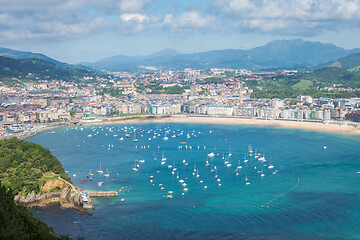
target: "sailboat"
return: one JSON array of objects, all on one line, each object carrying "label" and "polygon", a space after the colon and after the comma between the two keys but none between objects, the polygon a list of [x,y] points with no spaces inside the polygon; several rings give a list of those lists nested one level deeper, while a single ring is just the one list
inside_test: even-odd
[{"label": "sailboat", "polygon": [[135,167],[131,169],[134,171],[138,171],[138,167],[136,163],[137,161],[136,159],[135,162]]},{"label": "sailboat", "polygon": [[162,157],[162,161],[166,161],[167,160],[165,156],[164,157],[164,152],[163,150]]},{"label": "sailboat", "polygon": [[166,141],[167,139],[168,141],[168,137],[166,135],[167,133],[165,131],[165,137],[162,139]]},{"label": "sailboat", "polygon": [[103,174],[103,170],[101,168],[101,161],[100,163],[100,169],[96,171],[98,172],[96,173]]},{"label": "sailboat", "polygon": [[228,155],[229,157],[232,156],[232,155],[230,151],[230,145],[229,147],[229,151]]},{"label": "sailboat", "polygon": [[89,176],[93,176],[94,174],[91,173],[91,169],[90,168],[89,175]]},{"label": "sailboat", "polygon": [[109,177],[109,172],[107,168],[106,174],[104,174],[105,177]]},{"label": "sailboat", "polygon": [[251,157],[253,156],[253,151],[251,145],[249,145],[248,148],[248,156]]},{"label": "sailboat", "polygon": [[258,160],[263,162],[264,164],[266,162],[265,155],[264,153],[263,156],[258,158]]},{"label": "sailboat", "polygon": [[138,142],[138,139],[136,137],[136,131],[134,131],[134,137],[133,142]]},{"label": "sailboat", "polygon": [[270,159],[270,166],[269,164],[268,169],[271,169],[275,167],[271,164],[271,156]]}]

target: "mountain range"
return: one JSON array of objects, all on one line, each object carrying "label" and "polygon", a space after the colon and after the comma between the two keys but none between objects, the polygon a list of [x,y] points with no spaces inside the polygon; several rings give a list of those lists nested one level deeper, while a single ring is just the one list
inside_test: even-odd
[{"label": "mountain range", "polygon": [[80,65],[73,65],[58,61],[40,53],[25,52],[4,48],[0,48],[0,56],[18,59],[37,59],[52,63],[57,66],[81,69],[88,69],[90,68],[98,70],[136,72],[145,70],[147,66],[151,66],[165,70],[181,70],[185,68],[199,69],[220,68],[228,68],[239,69],[244,68],[252,70],[279,68],[287,68],[318,69],[330,66],[347,68],[348,66],[357,67],[360,60],[360,48],[347,50],[332,44],[328,44],[316,42],[305,41],[301,39],[294,39],[292,40],[276,40],[262,46],[246,50],[237,49],[217,50],[187,54],[183,54],[171,49],[167,49],[150,55],[142,56],[131,56],[119,55],[99,60],[95,62],[87,62]]},{"label": "mountain range", "polygon": [[152,66],[159,69],[180,70],[186,68],[200,69],[219,68],[230,68],[237,69],[244,68],[252,70],[279,68],[313,67],[333,61],[352,53],[360,53],[360,48],[346,50],[332,44],[327,44],[316,42],[304,41],[300,39],[294,39],[292,40],[275,40],[263,46],[254,48],[247,50],[236,49],[218,50],[187,54],[183,54],[171,49],[166,49],[157,53],[145,56],[128,56],[120,55],[107,58],[91,63],[81,63],[84,65],[97,69],[112,71],[127,71],[131,72],[140,70],[147,66]]}]

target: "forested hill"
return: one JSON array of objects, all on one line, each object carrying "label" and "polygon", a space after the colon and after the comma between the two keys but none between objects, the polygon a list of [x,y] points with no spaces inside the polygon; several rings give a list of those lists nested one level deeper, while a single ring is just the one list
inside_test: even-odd
[{"label": "forested hill", "polygon": [[35,59],[16,59],[5,57],[0,56],[0,80],[8,79],[12,78],[23,79],[35,80],[39,79],[43,80],[52,79],[56,79],[68,81],[75,81],[84,77],[94,74],[94,72],[84,69],[65,66],[59,66],[53,63],[48,62],[43,60]]},{"label": "forested hill", "polygon": [[0,239],[14,239],[36,240],[71,239],[65,236],[56,236],[53,229],[45,224],[44,222],[39,219],[35,218],[29,210],[24,206],[15,203],[13,194],[11,190],[6,189],[6,187],[2,186],[0,181]]},{"label": "forested hill", "polygon": [[[53,173],[57,174],[67,181],[71,182],[70,177],[65,172],[61,164],[57,158],[51,154],[51,152],[38,144],[20,140],[14,137],[13,138],[0,141],[0,180],[5,187],[11,189],[15,195],[19,193],[27,194],[33,191],[36,193],[41,193],[44,185],[48,180],[54,178]],[[55,191],[61,189],[53,189]]]}]

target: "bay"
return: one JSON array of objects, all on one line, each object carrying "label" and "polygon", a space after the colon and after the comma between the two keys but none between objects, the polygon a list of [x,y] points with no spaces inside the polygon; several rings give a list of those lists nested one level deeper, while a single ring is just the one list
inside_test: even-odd
[{"label": "bay", "polygon": [[[93,198],[96,209],[91,210],[92,215],[80,215],[76,211],[54,207],[33,210],[34,215],[42,219],[55,229],[57,233],[89,239],[305,239],[360,239],[359,187],[360,183],[360,138],[355,136],[305,130],[270,127],[234,125],[149,123],[138,124],[127,124],[68,127],[56,130],[54,134],[46,131],[28,139],[49,149],[59,159],[75,185],[85,190],[106,191],[120,191],[118,197],[106,198]],[[266,158],[266,164],[256,158],[248,156],[249,146],[255,152]],[[109,177],[97,173],[101,163],[104,173],[109,172]],[[185,180],[187,191],[178,181]],[[166,157],[166,164],[161,164],[162,157]],[[88,176],[90,172],[94,175],[91,182]],[[274,168],[269,168],[270,159]],[[132,171],[138,165],[138,171]],[[98,186],[98,182],[103,182],[102,186]]]}]

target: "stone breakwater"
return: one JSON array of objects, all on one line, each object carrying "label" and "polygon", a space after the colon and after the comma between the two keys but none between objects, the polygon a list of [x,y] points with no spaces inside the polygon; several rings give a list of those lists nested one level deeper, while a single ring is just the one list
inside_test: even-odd
[{"label": "stone breakwater", "polygon": [[75,190],[70,186],[68,185],[61,190],[61,192],[45,193],[41,193],[43,194],[32,192],[25,196],[20,194],[15,196],[15,200],[23,204],[28,207],[44,207],[48,205],[55,204],[60,204],[61,207],[66,208],[72,208],[77,210],[81,213],[85,213],[87,208],[94,208],[92,204],[90,207],[87,203],[85,208],[84,205],[83,194],[79,191]]}]

